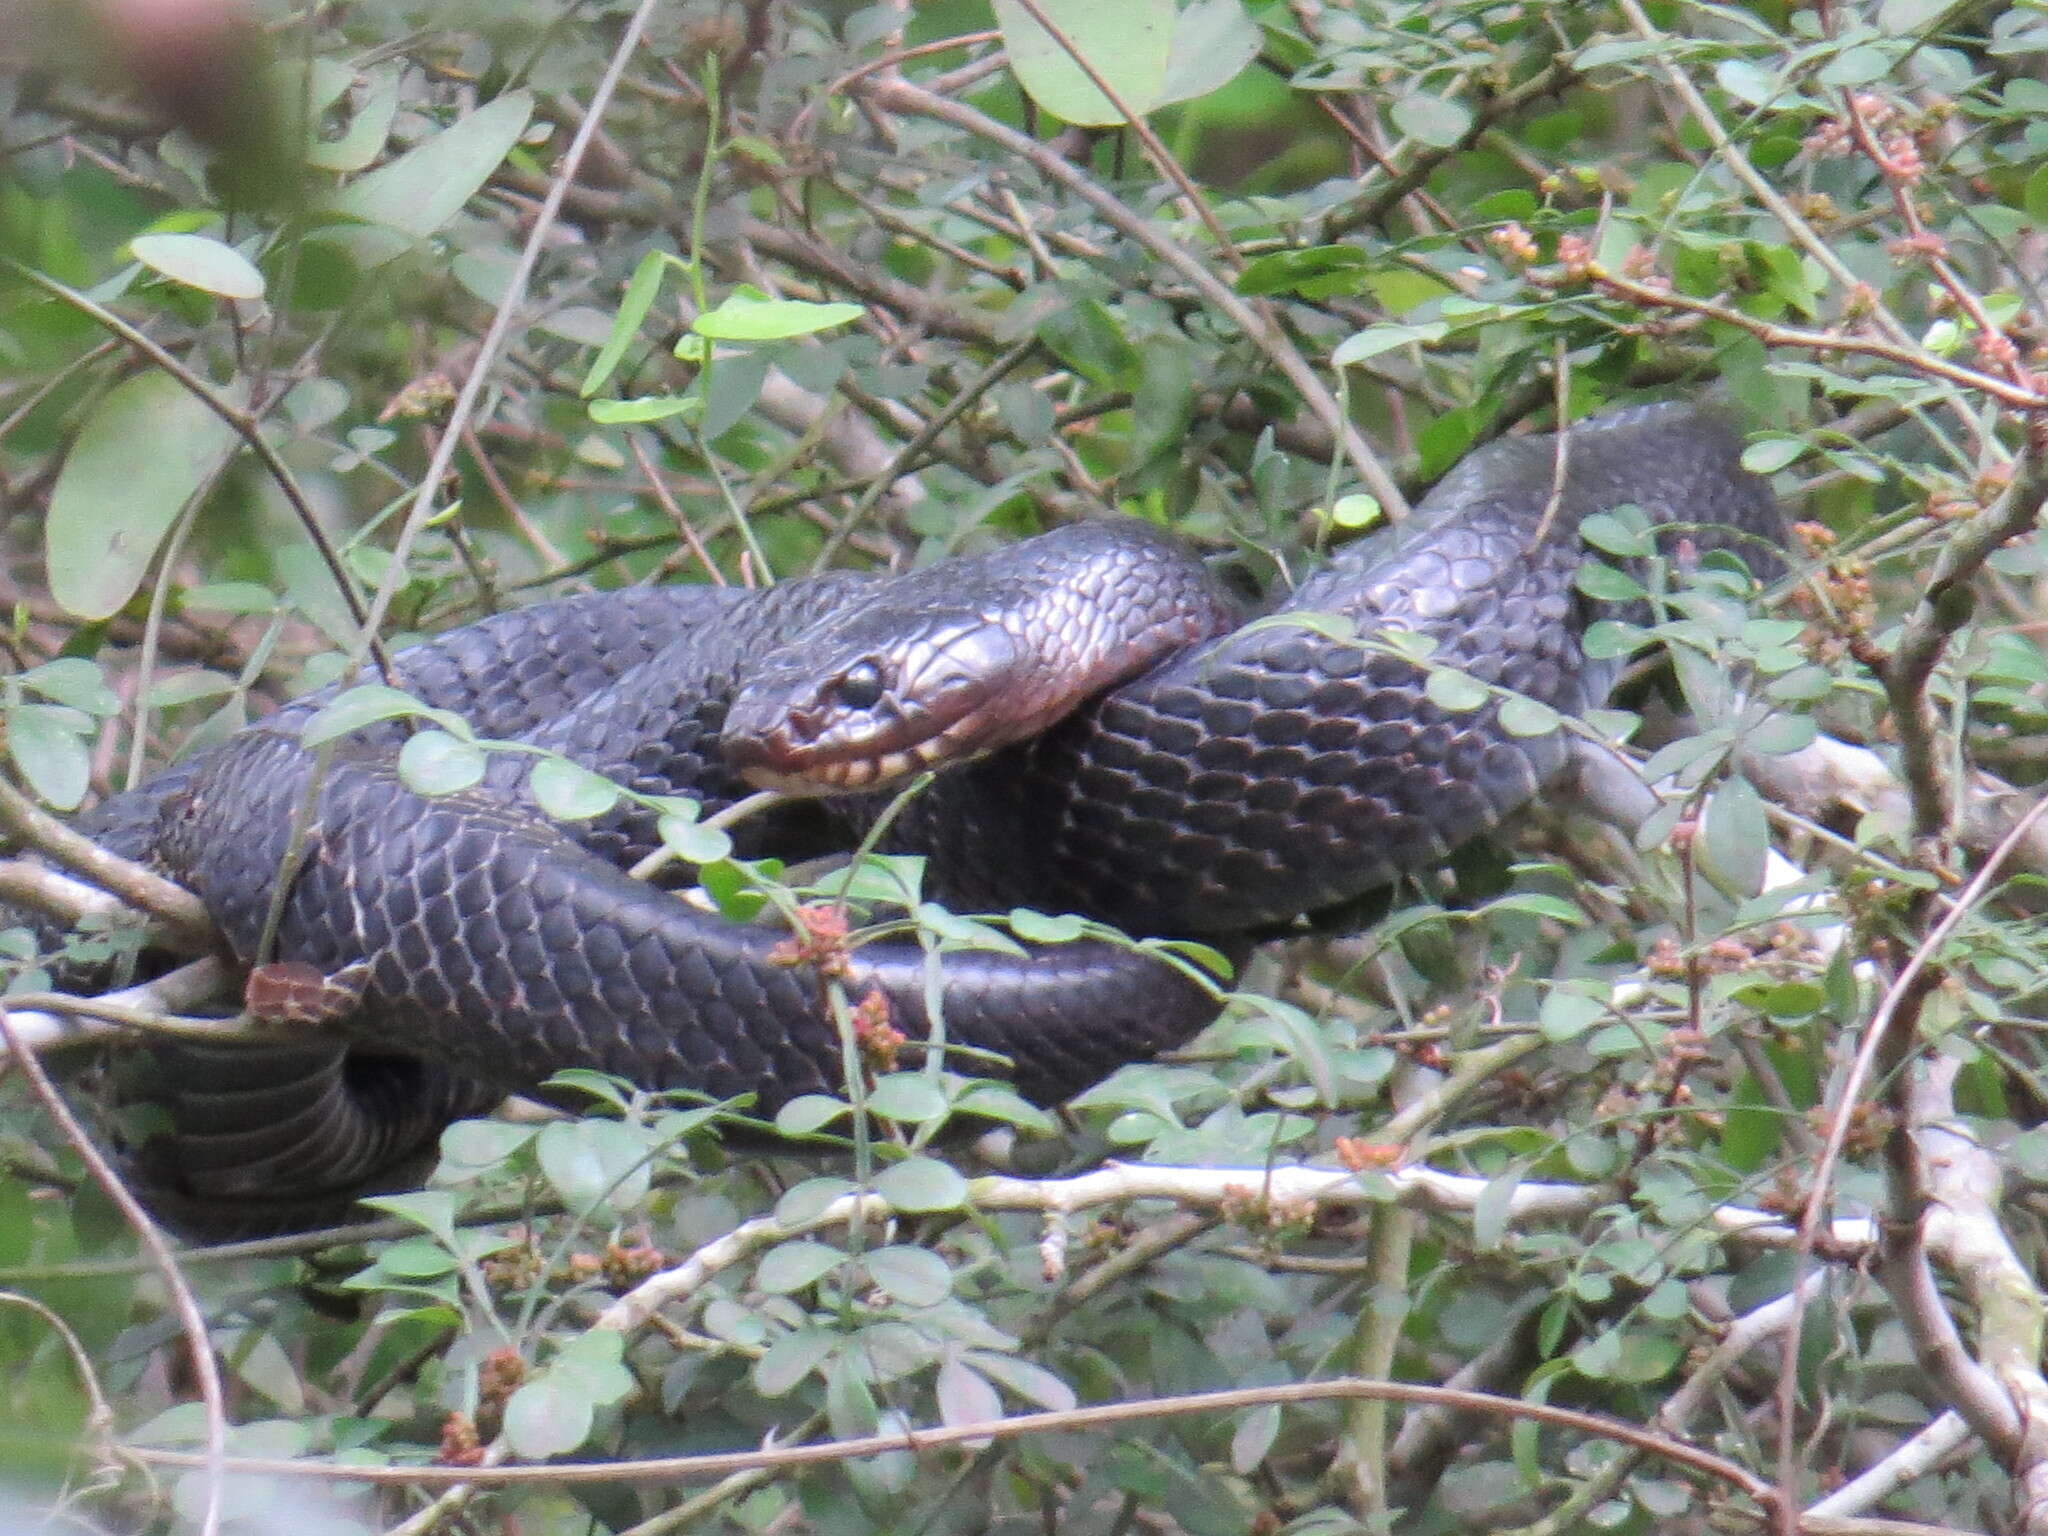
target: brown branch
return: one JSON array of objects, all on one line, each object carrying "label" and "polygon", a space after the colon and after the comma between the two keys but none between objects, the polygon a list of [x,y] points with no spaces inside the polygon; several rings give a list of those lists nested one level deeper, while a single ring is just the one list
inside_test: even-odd
[{"label": "brown branch", "polygon": [[1230,320],[1278,369],[1343,446],[1362,482],[1393,518],[1406,512],[1408,503],[1395,480],[1339,407],[1335,398],[1276,324],[1244,301],[1206,265],[1064,159],[1031,138],[963,104],[948,100],[902,80],[883,80],[862,88],[883,107],[939,120],[986,140],[1031,164],[1040,174],[1081,198],[1117,230],[1183,276],[1215,310]]},{"label": "brown branch", "polygon": [[1534,103],[1563,90],[1578,78],[1576,66],[1559,56],[1526,81],[1488,98],[1473,113],[1466,129],[1453,144],[1425,149],[1362,206],[1349,211],[1334,211],[1322,230],[1325,243],[1367,225],[1376,224],[1412,193],[1418,191],[1442,164],[1465,153],[1496,125]]},{"label": "brown branch", "polygon": [[1162,175],[1172,182],[1210,235],[1222,257],[1232,266],[1241,269],[1245,260],[1190,177],[1148,123],[1143,113],[1135,109],[1063,30],[1050,17],[1039,0],[1015,1],[1060,47],[1125,121]]},{"label": "brown branch", "polygon": [[2048,394],[2037,388],[2023,388],[1997,376],[1947,361],[1912,343],[1777,325],[1730,308],[1625,277],[1592,263],[1586,274],[1597,289],[1644,307],[1668,309],[1698,315],[1740,328],[1770,346],[1867,356],[1980,392],[2018,410],[2030,412],[2048,410]]},{"label": "brown branch", "polygon": [[[2028,829],[2048,812],[2048,797],[2039,801],[1990,854],[1947,912],[1916,947],[1867,1022],[1862,1043],[1837,1093],[1825,1144],[1815,1164],[1812,1186],[1801,1213],[1794,1284],[1804,1279],[1835,1171],[1866,1085],[1888,1060],[1899,1073],[1917,1047],[1916,1025],[1920,1003],[1938,975],[1934,961],[1942,946],[1982,900]],[[1886,1279],[1903,1317],[1919,1318],[1924,1325],[1915,1335],[1915,1350],[1923,1350],[1922,1363],[1947,1387],[1951,1402],[1982,1438],[2009,1458],[2018,1451],[2020,1419],[2002,1388],[1964,1355],[1947,1346],[1939,1321],[1925,1311],[1929,1296],[1940,1312],[1931,1277],[1910,1262],[1887,1268]],[[1780,1469],[1787,1495],[1798,1462],[1789,1438],[1795,1361],[1788,1358],[1780,1399]],[[1903,1251],[1896,1232],[1884,1231],[1881,1244],[1895,1257]],[[1800,1329],[1794,1325],[1787,1337],[1788,1356],[1795,1348]],[[1986,1384],[1996,1393],[1987,1399]]]},{"label": "brown branch", "polygon": [[2034,527],[2048,499],[2048,455],[2036,450],[2025,457],[2026,471],[1992,507],[1972,518],[1944,544],[1891,657],[1877,666],[1899,736],[1902,767],[1913,810],[1913,835],[1919,839],[1943,837],[1952,817],[1939,751],[1940,728],[1926,694],[1926,686],[1951,637],[1969,620],[1972,610],[1968,587],[1990,556],[2011,539]]},{"label": "brown branch", "polygon": [[[363,626],[369,617],[339,555],[295,475],[261,431],[261,416],[234,405],[149,336],[94,300],[10,257],[0,256],[0,265],[112,332],[127,346],[167,374],[233,431],[253,452],[284,495],[308,539],[319,554],[354,622]],[[387,653],[371,634],[372,655],[387,683],[395,679]]]},{"label": "brown branch", "polygon": [[[899,1434],[883,1434],[811,1445],[635,1461],[493,1468],[359,1466],[265,1458],[229,1457],[221,1464],[228,1473],[375,1484],[438,1487],[470,1482],[486,1485],[617,1483],[667,1483],[762,1467],[787,1468],[851,1460],[891,1452],[921,1452],[969,1442],[1083,1430],[1279,1404],[1372,1400],[1435,1405],[1549,1425],[1636,1447],[1657,1458],[1717,1480],[1770,1509],[1778,1500],[1770,1484],[1736,1463],[1698,1447],[1598,1415],[1527,1400],[1404,1382],[1338,1378],[1332,1380],[1236,1389],[1050,1411]],[[202,1466],[201,1455],[129,1445],[123,1452],[157,1466]]]},{"label": "brown branch", "polygon": [[184,1336],[205,1412],[206,1431],[205,1450],[189,1462],[207,1474],[201,1536],[218,1536],[224,1478],[226,1415],[223,1387],[203,1316],[161,1230],[92,1141],[35,1055],[23,1049],[5,1005],[0,1003],[0,1037],[48,1115],[149,1254],[169,1296]]},{"label": "brown branch", "polygon": [[104,850],[45,811],[12,784],[0,778],[0,825],[26,845],[162,923],[181,946],[202,954],[215,945],[215,927],[198,898],[144,866]]}]

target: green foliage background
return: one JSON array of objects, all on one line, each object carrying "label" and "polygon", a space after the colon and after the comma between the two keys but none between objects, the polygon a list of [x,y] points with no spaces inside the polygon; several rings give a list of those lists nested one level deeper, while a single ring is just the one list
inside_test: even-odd
[{"label": "green foliage background", "polygon": [[[340,673],[374,608],[390,643],[578,586],[913,564],[1114,510],[1165,522],[1272,591],[1491,438],[1629,400],[1719,392],[1803,527],[1795,575],[1763,595],[1729,573],[1656,572],[1672,668],[1613,715],[1677,789],[1633,851],[1557,814],[1255,962],[1247,997],[1186,1059],[1126,1069],[1022,1155],[1042,1175],[1126,1161],[1239,1171],[1185,1191],[1036,1214],[941,1134],[955,1106],[911,1073],[870,1085],[857,1143],[806,1154],[721,1151],[702,1112],[588,1081],[586,1119],[456,1126],[428,1191],[387,1199],[381,1224],[180,1257],[225,1374],[233,1452],[403,1466],[481,1440],[522,1457],[626,1460],[980,1422],[1006,1413],[1348,1377],[1459,1383],[1689,1439],[1807,1508],[1949,1410],[1961,1376],[1925,1364],[1936,1323],[2038,1386],[2041,938],[2028,845],[1977,888],[1984,767],[2022,784],[2039,776],[2041,545],[2023,439],[2043,413],[2048,14],[2037,5],[1321,3],[1039,4],[1153,128],[1160,157],[1099,103],[1019,7],[674,3],[656,9],[559,212],[540,218],[567,145],[635,15],[629,7],[368,4],[263,11],[260,27],[138,42],[132,11],[35,16],[0,45],[0,576],[11,615],[0,703],[13,778],[66,811]],[[1760,1523],[1759,1499],[1583,1429],[1305,1394],[1302,1400],[679,1484],[593,1481],[448,1498],[339,1483],[231,1480],[227,1529],[608,1531],[1675,1531]],[[163,1281],[15,1073],[0,1088],[0,1473],[62,1530],[199,1530],[209,1479],[129,1452],[201,1445],[207,1424]],[[1727,1209],[1798,1214],[1839,1117],[1849,1132],[1829,1211],[1924,1216],[1926,1122],[1959,1126],[2003,1157],[2004,1187],[1972,1186],[1977,1254],[1937,1246],[1936,1316],[1880,1284],[1871,1244],[1732,1240]],[[2017,1530],[2037,1467],[1971,1423],[1937,1466],[1841,1513]],[[1738,771],[1823,741],[1868,743],[1898,777],[1875,802]],[[1855,1105],[1830,1098],[1902,963],[1927,950],[1906,1038]],[[592,1325],[647,1274],[706,1251],[719,1258],[653,1328]],[[46,988],[48,959],[23,928],[0,936],[12,997]],[[1314,1202],[1266,1198],[1268,1168],[1358,1170]],[[1761,887],[1770,844],[1802,868],[1812,913]],[[831,1202],[867,1188],[893,1213],[850,1227]],[[1792,1351],[1769,1307],[1810,1273]],[[1731,1321],[1772,1318],[1751,1349],[1711,1352]],[[1620,520],[1593,534],[1589,560],[1635,548]],[[1917,679],[1892,658],[1914,632],[1935,648]],[[810,1105],[803,1128],[845,1132],[844,1106]],[[507,339],[457,407],[497,316]]]}]

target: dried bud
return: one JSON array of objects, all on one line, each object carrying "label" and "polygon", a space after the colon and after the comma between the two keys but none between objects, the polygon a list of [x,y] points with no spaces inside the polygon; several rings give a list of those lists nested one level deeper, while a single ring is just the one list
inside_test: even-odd
[{"label": "dried bud", "polygon": [[1340,1162],[1352,1172],[1392,1169],[1399,1166],[1404,1156],[1404,1148],[1397,1144],[1370,1143],[1358,1138],[1337,1137],[1334,1144],[1334,1150]]},{"label": "dried bud", "polygon": [[480,1407],[500,1410],[516,1388],[525,1381],[527,1373],[527,1364],[515,1348],[503,1345],[488,1355],[479,1370],[478,1386]]},{"label": "dried bud", "polygon": [[1527,264],[1535,261],[1539,254],[1537,243],[1528,230],[1518,222],[1511,221],[1488,232],[1488,240],[1504,257],[1517,264]]},{"label": "dried bud", "polygon": [[445,1465],[473,1467],[481,1465],[483,1458],[482,1442],[474,1421],[467,1415],[460,1412],[450,1412],[443,1421],[436,1461]]},{"label": "dried bud", "polygon": [[900,1050],[908,1037],[892,1023],[892,1011],[888,998],[878,989],[870,989],[853,1010],[851,1022],[855,1040],[866,1064],[872,1072],[885,1073],[895,1070]]}]

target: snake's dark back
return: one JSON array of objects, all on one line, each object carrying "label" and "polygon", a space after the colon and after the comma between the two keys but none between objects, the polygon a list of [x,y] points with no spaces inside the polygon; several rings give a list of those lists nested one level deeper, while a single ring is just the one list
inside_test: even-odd
[{"label": "snake's dark back", "polygon": [[[1342,901],[1432,864],[1528,802],[1565,765],[1571,746],[1563,731],[1516,736],[1499,723],[1500,700],[1512,693],[1574,715],[1605,698],[1618,664],[1588,661],[1579,641],[1593,614],[1572,581],[1590,555],[1577,530],[1587,514],[1635,504],[1659,527],[1666,550],[1735,548],[1760,575],[1774,574],[1783,518],[1767,484],[1740,468],[1740,437],[1716,413],[1654,405],[1574,429],[1558,495],[1554,437],[1506,440],[1472,455],[1445,479],[1397,534],[1348,546],[1265,622],[1183,655],[1021,749],[959,775],[907,829],[907,843],[928,849],[970,905],[1014,901],[1108,917],[1138,931],[1224,933],[1266,925]],[[1426,670],[1385,650],[1394,630],[1429,641],[1428,660],[1496,690],[1483,708],[1450,712],[1429,699]],[[1333,638],[1316,616],[1337,618],[1356,638]]]}]

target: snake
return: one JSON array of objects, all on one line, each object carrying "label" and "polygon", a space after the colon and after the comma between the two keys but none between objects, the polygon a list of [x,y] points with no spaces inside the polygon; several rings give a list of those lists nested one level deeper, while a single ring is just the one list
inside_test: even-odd
[{"label": "snake", "polygon": [[[1593,620],[1633,614],[1579,590],[1587,517],[1638,508],[1665,566],[1731,551],[1760,579],[1781,570],[1782,512],[1767,483],[1741,466],[1742,434],[1720,407],[1669,402],[1619,409],[1556,433],[1504,437],[1464,457],[1393,530],[1345,545],[1265,612],[1248,614],[1181,543],[1137,517],[1075,524],[1023,543],[886,578],[837,571],[753,591],[699,585],[583,594],[497,614],[399,653],[395,681],[424,706],[460,714],[479,737],[502,743],[477,785],[443,796],[415,793],[394,758],[410,726],[390,720],[317,748],[301,738],[336,696],[317,693],[88,814],[87,831],[193,890],[241,964],[291,967],[331,984],[340,1001],[287,1044],[252,1050],[168,1045],[154,1174],[201,1201],[354,1190],[453,1117],[569,1066],[772,1109],[802,1094],[845,1092],[848,1055],[831,997],[877,999],[901,1034],[980,1074],[997,1061],[1027,1100],[1057,1104],[1122,1065],[1183,1044],[1217,1016],[1221,993],[1153,939],[1213,937],[1224,950],[1434,865],[1534,800],[1571,768],[1574,733],[1501,718],[1515,698],[1575,717],[1606,700],[1626,658],[1586,653]],[[559,757],[650,797],[688,794],[715,808],[763,786],[828,797],[890,851],[924,856],[925,891],[958,911],[1072,913],[1133,935],[981,948],[900,937],[806,954],[783,927],[729,922],[626,870],[660,843],[659,807],[640,797],[572,824],[541,814],[534,776]],[[813,836],[795,801],[733,831],[743,857]],[[932,767],[931,783],[878,817],[877,796]],[[1447,672],[1480,685],[1447,699],[1431,680]]]}]

